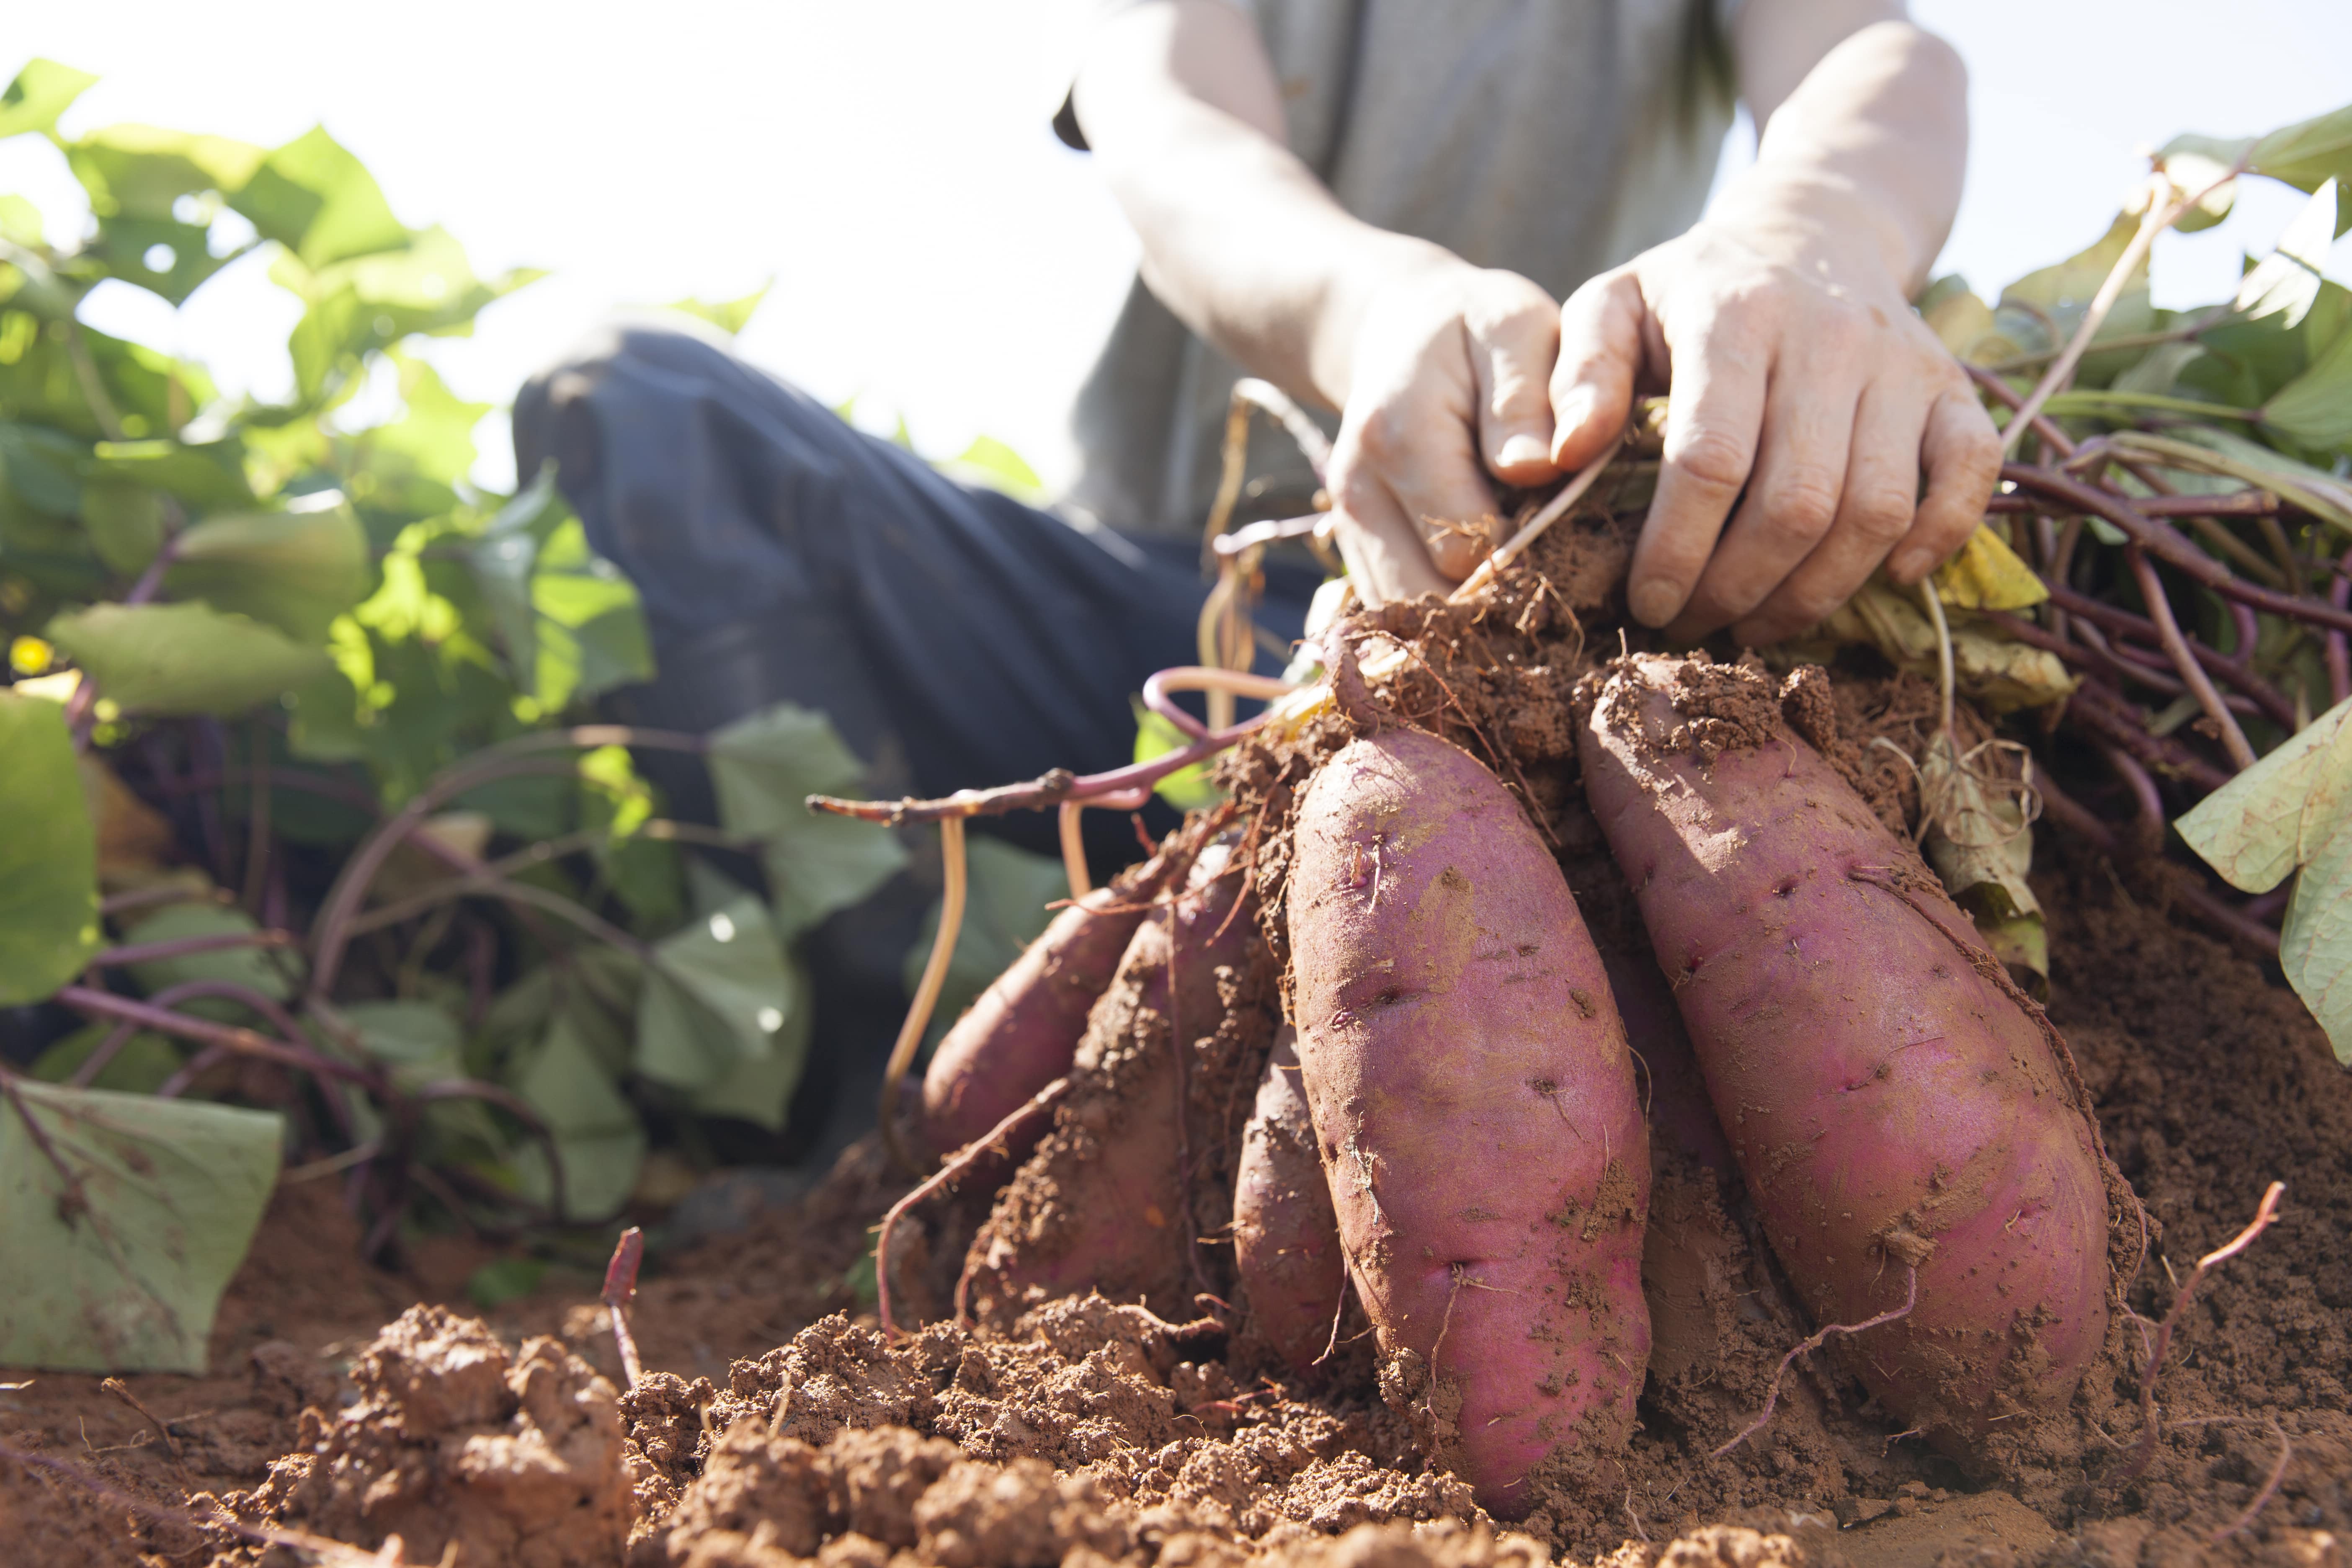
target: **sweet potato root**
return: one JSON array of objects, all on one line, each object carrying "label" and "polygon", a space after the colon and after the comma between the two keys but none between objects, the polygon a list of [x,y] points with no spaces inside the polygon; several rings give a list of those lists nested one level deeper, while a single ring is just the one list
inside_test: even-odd
[{"label": "sweet potato root", "polygon": [[1071,1068],[1074,1082],[1044,1138],[1003,1193],[968,1254],[975,1300],[983,1316],[1008,1320],[1039,1301],[1095,1288],[1112,1300],[1143,1301],[1171,1321],[1192,1317],[1197,1283],[1192,1245],[1192,1180],[1210,1151],[1209,1131],[1187,1123],[1199,1039],[1218,1034],[1229,1014],[1217,973],[1232,977],[1245,962],[1256,934],[1245,883],[1223,844],[1212,844],[1192,861],[1184,892],[1139,923],[1111,984],[1095,1005]]},{"label": "sweet potato root", "polygon": [[1891,835],[1841,775],[1784,724],[1771,679],[1744,667],[1644,656],[1616,661],[1597,688],[1580,743],[1588,801],[1634,891],[1731,1146],[1780,1261],[1818,1323],[1853,1323],[1904,1304],[1909,1268],[1918,1270],[1915,1310],[1854,1339],[1855,1369],[1889,1407],[1949,1452],[1969,1453],[1998,1420],[2065,1401],[2103,1341],[2108,1318],[2110,1204],[2130,1201],[2105,1158],[2072,1060],[2038,1010],[2014,988],[1910,846]]},{"label": "sweet potato root", "polygon": [[1350,743],[1317,773],[1299,805],[1286,902],[1298,1053],[1350,1271],[1377,1331],[1384,1394],[1413,1418],[1433,1459],[1463,1475],[1491,1511],[1524,1515],[1549,1480],[1564,1481],[1627,1441],[1650,1342],[1639,1270],[1651,1166],[1630,1053],[1601,962],[1557,864],[1512,796],[1486,768],[1446,741],[1392,727]]},{"label": "sweet potato root", "polygon": [[1299,1074],[1295,1032],[1286,1026],[1277,1037],[1256,1096],[1254,1114],[1244,1129],[1234,1184],[1233,1230],[1236,1268],[1244,1285],[1251,1323],[1269,1346],[1297,1372],[1311,1368],[1329,1346],[1346,1281],[1336,1218]]},{"label": "sweet potato root", "polygon": [[[1053,1079],[1069,1069],[1093,1005],[1108,985],[1152,899],[1169,879],[1177,858],[1165,851],[1060,912],[1045,930],[977,999],[941,1039],[923,1079],[922,1100],[924,1134],[933,1152],[945,1156],[987,1132]],[[1015,1160],[1026,1152],[1026,1144],[1009,1151]]]}]

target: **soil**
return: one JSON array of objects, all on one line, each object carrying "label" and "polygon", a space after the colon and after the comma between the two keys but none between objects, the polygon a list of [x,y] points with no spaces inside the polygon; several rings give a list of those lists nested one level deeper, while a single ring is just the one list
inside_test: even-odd
[{"label": "soil", "polygon": [[[284,1187],[220,1310],[206,1377],[128,1376],[120,1399],[90,1376],[1,1371],[0,1558],[37,1564],[279,1565],[317,1557],[255,1533],[311,1531],[375,1552],[397,1532],[404,1562],[858,1568],[1534,1568],[1548,1561],[1635,1565],[2346,1563],[2352,1545],[2352,1086],[2275,969],[2210,937],[2170,906],[2179,868],[2111,861],[2044,828],[2034,881],[2051,921],[2051,1016],[2074,1052],[2110,1153],[2150,1213],[2150,1247],[2125,1297],[2140,1321],[2161,1319],[2197,1258],[2243,1227],[2269,1181],[2287,1184],[2277,1224],[2201,1284],[2160,1371],[2157,1436],[2141,1464],[2143,1326],[2125,1319],[2065,1440],[2018,1447],[1991,1472],[1967,1472],[1889,1421],[1831,1354],[1801,1359],[1782,1375],[1769,1424],[1718,1458],[1709,1456],[1763,1409],[1783,1356],[1810,1332],[1703,1118],[1679,1124],[1675,1064],[1654,1063],[1657,1159],[1644,1271],[1656,1342],[1620,1497],[1592,1495],[1507,1528],[1481,1515],[1463,1483],[1422,1463],[1410,1427],[1381,1401],[1361,1317],[1350,1307],[1325,1366],[1293,1374],[1228,1305],[1230,1266],[1210,1225],[1193,1238],[1207,1288],[1153,1311],[1090,1296],[1051,1300],[971,1329],[937,1321],[886,1336],[872,1310],[869,1228],[905,1189],[868,1139],[803,1199],[754,1211],[748,1230],[655,1256],[630,1315],[649,1375],[625,1394],[606,1313],[583,1272],[485,1312],[463,1298],[488,1247],[443,1239],[412,1247],[405,1273],[369,1268],[331,1183]],[[1568,710],[1602,626],[1612,655],[1622,536],[1585,520],[1560,526],[1480,612],[1405,605],[1381,622],[1405,658],[1365,658],[1371,695],[1488,759],[1550,837],[1604,949],[1633,917],[1580,803]],[[1935,693],[1885,671],[1843,670],[1783,708],[1893,823],[1917,808],[1904,770],[1874,736],[1921,755]],[[1245,751],[1226,770],[1260,812],[1246,826],[1260,903],[1278,905],[1286,795],[1345,729],[1330,721],[1285,752]],[[893,1282],[943,1309],[986,1203],[970,1193],[915,1211]]]}]

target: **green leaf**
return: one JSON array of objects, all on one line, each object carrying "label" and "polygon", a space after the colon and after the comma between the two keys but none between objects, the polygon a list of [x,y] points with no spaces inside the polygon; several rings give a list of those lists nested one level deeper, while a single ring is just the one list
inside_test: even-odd
[{"label": "green leaf", "polygon": [[[1225,797],[1213,783],[1204,763],[1194,763],[1167,774],[1153,787],[1156,794],[1181,811],[1191,811],[1213,806]],[[1191,744],[1192,741],[1167,719],[1145,706],[1139,699],[1130,699],[1138,727],[1133,759],[1138,763],[1152,761]]]},{"label": "green leaf", "polygon": [[[147,289],[177,307],[205,282],[236,258],[236,252],[215,256],[211,248],[209,227],[166,218],[145,218],[119,216],[100,219],[93,240],[83,247],[79,259],[83,265],[99,260],[112,278]],[[161,246],[163,267],[151,265],[158,258]]]},{"label": "green leaf", "polygon": [[740,334],[772,288],[774,281],[772,278],[752,293],[728,301],[706,302],[698,298],[689,298],[671,302],[667,308],[701,320],[731,337]]},{"label": "green leaf", "polygon": [[0,822],[7,826],[0,835],[0,1005],[17,1005],[40,1001],[74,978],[99,946],[96,840],[62,710],[57,703],[0,691]]},{"label": "green leaf", "polygon": [[[1060,859],[1028,853],[992,838],[973,835],[966,839],[968,889],[965,912],[928,1036],[934,1043],[956,1019],[1041,934],[1054,917],[1047,905],[1068,897],[1067,874]],[[915,990],[935,939],[942,905],[935,900],[903,964],[903,981],[909,994]]]},{"label": "green leaf", "polygon": [[159,222],[172,220],[179,198],[211,192],[231,193],[249,180],[266,155],[260,148],[233,140],[134,124],[118,124],[93,132],[64,147],[68,165],[89,196],[92,211],[102,222],[121,216]]},{"label": "green leaf", "polygon": [[50,621],[45,635],[98,681],[100,692],[130,712],[235,714],[277,699],[313,678],[327,665],[322,652],[297,645],[273,627],[194,604],[126,606],[110,602],[61,615]]},{"label": "green leaf", "polygon": [[37,58],[28,62],[0,95],[0,139],[30,132],[53,133],[58,117],[99,78],[47,59]]},{"label": "green leaf", "polygon": [[[512,1079],[513,1087],[545,1121],[558,1145],[564,1176],[565,1219],[586,1221],[616,1213],[634,1190],[647,1142],[635,1109],[614,1085],[612,1072],[574,1018],[579,1008],[568,1007],[556,1014],[543,1039]],[[521,1191],[539,1203],[552,1203],[552,1179],[544,1149],[535,1139],[519,1149],[515,1162]]]},{"label": "green leaf", "polygon": [[688,1103],[697,1113],[751,1121],[772,1133],[782,1132],[789,1112],[792,1098],[803,1073],[812,1026],[812,1008],[805,1003],[809,983],[802,965],[788,961],[787,969],[795,1003],[767,1057],[741,1058],[718,1080],[691,1093]]},{"label": "green leaf", "polygon": [[0,238],[28,249],[38,249],[44,243],[44,230],[39,208],[22,195],[0,195]]},{"label": "green leaf", "polygon": [[840,739],[828,716],[786,702],[758,712],[712,733],[706,756],[723,824],[731,835],[766,839],[763,857],[780,930],[788,941],[834,911],[863,900],[905,866],[906,851],[887,826],[810,811],[803,803],[812,793],[845,796],[862,795],[863,765]]},{"label": "green leaf", "polygon": [[2314,857],[2346,820],[2352,820],[2352,700],[2335,706],[2185,814],[2175,825],[2186,843],[2235,887],[2251,893],[2266,893]]},{"label": "green leaf", "polygon": [[164,575],[164,589],[174,597],[201,599],[216,610],[247,616],[304,643],[324,643],[333,620],[366,595],[371,577],[367,539],[352,511],[340,505],[300,511],[236,513],[205,518],[180,534],[176,557]]},{"label": "green leaf", "polygon": [[2248,155],[2251,171],[2312,192],[2327,179],[2352,180],[2352,105],[2273,132],[2257,141]]},{"label": "green leaf", "polygon": [[271,153],[231,196],[229,205],[250,220],[264,237],[279,241],[314,269],[342,259],[400,248],[409,243],[410,232],[394,216],[377,184],[362,163],[320,126]]},{"label": "green leaf", "polygon": [[754,898],[745,895],[656,944],[640,1000],[635,1068],[648,1078],[689,1090],[720,1082],[739,1060],[763,1058],[778,1053],[791,1014],[804,1005],[767,912]]},{"label": "green leaf", "polygon": [[504,1256],[483,1265],[469,1275],[466,1288],[467,1297],[476,1306],[487,1311],[537,1291],[549,1268],[543,1259]]},{"label": "green leaf", "polygon": [[[6,1258],[9,1287],[0,1293],[0,1364],[77,1371],[152,1370],[199,1374],[206,1370],[206,1343],[221,1293],[247,1251],[278,1176],[282,1131],[278,1115],[214,1104],[57,1087],[17,1079],[0,1111],[0,1258]],[[31,1116],[74,1179],[70,1185],[26,1131],[24,1116]]]},{"label": "green leaf", "polygon": [[2335,830],[2299,873],[2282,925],[2280,961],[2287,979],[2327,1035],[2338,1061],[2352,1067],[2352,822],[2339,816]]},{"label": "green leaf", "polygon": [[[2106,234],[2095,245],[2067,259],[2019,279],[2001,292],[2001,307],[2027,307],[2057,328],[2057,341],[2035,343],[2037,347],[2055,348],[2073,333],[2086,313],[2091,301],[2137,235],[2141,220],[2134,213],[2119,214]],[[2130,277],[2093,341],[2149,331],[2156,321],[2145,258]],[[2112,355],[2086,355],[2084,376],[2095,384],[2122,368]],[[2016,310],[2000,312],[2005,330]],[[2046,325],[2035,333],[2037,340],[2050,336]]]},{"label": "green leaf", "polygon": [[96,473],[168,493],[194,508],[204,510],[252,506],[256,499],[245,475],[243,444],[232,438],[204,444],[188,444],[167,438],[140,441],[96,443],[89,468]]},{"label": "green leaf", "polygon": [[151,562],[164,538],[164,521],[161,501],[154,492],[141,486],[118,480],[95,480],[82,487],[79,511],[94,549],[110,569],[126,576],[139,573]]},{"label": "green leaf", "polygon": [[2338,194],[2336,182],[2332,178],[2326,182],[2282,233],[2273,252],[2244,275],[2232,307],[2253,320],[2283,312],[2287,328],[2299,325],[2318,299],[2335,232]]},{"label": "green leaf", "polygon": [[[165,1037],[143,1030],[134,1033],[93,1079],[93,1087],[134,1094],[152,1094],[178,1071],[185,1060],[179,1049]],[[31,1076],[47,1082],[65,1083],[112,1032],[111,1023],[91,1023],[54,1043],[32,1064]]]},{"label": "green leaf", "polygon": [[994,489],[1032,504],[1041,503],[1047,495],[1043,479],[1010,446],[990,436],[976,437],[960,456],[933,464],[939,471],[960,481]]},{"label": "green leaf", "polygon": [[[2348,106],[2273,132],[2260,138],[2217,138],[2196,134],[2179,135],[2158,153],[2173,180],[2193,192],[2242,161],[2247,172],[2274,179],[2311,193],[2330,178],[2352,181],[2352,106]],[[2226,186],[2200,221],[2180,225],[2187,231],[2205,227],[2228,213],[2230,192]]]},{"label": "green leaf", "polygon": [[[466,1078],[461,1033],[456,1019],[444,1008],[425,1001],[397,1000],[342,1005],[334,1014],[338,1021],[356,1034],[366,1055],[387,1068],[395,1088],[408,1093]],[[427,1137],[420,1156],[429,1162],[447,1159],[497,1161],[506,1156],[508,1142],[485,1102],[469,1097],[434,1100],[425,1107],[422,1121]],[[373,1107],[361,1119],[363,1123],[373,1120]]]},{"label": "green leaf", "polygon": [[80,472],[86,448],[60,433],[31,424],[0,424],[0,479],[26,501],[39,510],[58,516],[72,516],[81,500]]},{"label": "green leaf", "polygon": [[[278,1002],[289,999],[294,992],[299,961],[282,950],[273,952],[256,946],[224,948],[134,964],[131,973],[143,992],[150,994],[188,981],[218,981],[241,984]],[[217,904],[191,902],[167,906],[125,929],[126,944],[143,945],[207,937],[252,935],[261,928],[243,910]],[[244,1016],[244,1010],[219,999],[195,999],[184,1005],[185,1009],[216,1018]]]},{"label": "green leaf", "polygon": [[386,355],[398,369],[404,415],[400,420],[368,430],[362,440],[372,460],[379,455],[396,457],[420,473],[448,485],[466,479],[478,456],[472,432],[494,405],[463,401],[451,393],[438,374],[427,363],[394,350]]},{"label": "green leaf", "polygon": [[2299,446],[2325,452],[2352,448],[2352,329],[2347,329],[2310,367],[2270,398],[2261,411],[2263,424]]},{"label": "green leaf", "polygon": [[556,490],[551,464],[496,515],[470,553],[473,573],[520,687],[548,710],[653,675],[650,642],[635,590],[612,563],[589,550],[583,531]]}]

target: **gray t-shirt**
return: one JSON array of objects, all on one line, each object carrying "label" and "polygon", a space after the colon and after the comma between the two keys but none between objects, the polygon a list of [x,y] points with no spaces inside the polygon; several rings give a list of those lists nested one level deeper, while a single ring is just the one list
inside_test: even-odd
[{"label": "gray t-shirt", "polygon": [[[1702,209],[1733,107],[1727,28],[1737,0],[1230,0],[1255,21],[1283,90],[1290,148],[1323,178],[1347,210],[1369,223],[1436,242],[1477,265],[1517,270],[1562,299],[1586,279],[1685,231]],[[1142,534],[1192,536],[1202,528],[1216,485],[1224,410],[1239,369],[1178,321],[1137,279],[1073,411],[1081,470],[1062,505],[1074,518]],[[1305,510],[1314,480],[1288,438],[1260,422],[1249,457],[1256,516]]]}]

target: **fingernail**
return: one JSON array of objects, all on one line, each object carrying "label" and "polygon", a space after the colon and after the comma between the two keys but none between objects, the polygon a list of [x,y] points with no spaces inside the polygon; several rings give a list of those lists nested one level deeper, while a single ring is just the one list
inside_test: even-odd
[{"label": "fingernail", "polygon": [[1679,609],[1679,597],[1672,588],[1661,584],[1652,583],[1633,587],[1629,594],[1629,607],[1635,620],[1653,627],[1662,626]]},{"label": "fingernail", "polygon": [[1546,443],[1532,434],[1523,432],[1510,436],[1502,445],[1497,455],[1497,467],[1505,468],[1548,462],[1549,449]]},{"label": "fingernail", "polygon": [[1888,574],[1898,582],[1907,584],[1925,575],[1934,565],[1933,558],[1929,552],[1922,549],[1916,548],[1900,552],[1889,561]]},{"label": "fingernail", "polygon": [[1559,431],[1564,435],[1581,426],[1591,418],[1597,402],[1597,392],[1590,386],[1580,386],[1573,389],[1555,411]]}]

